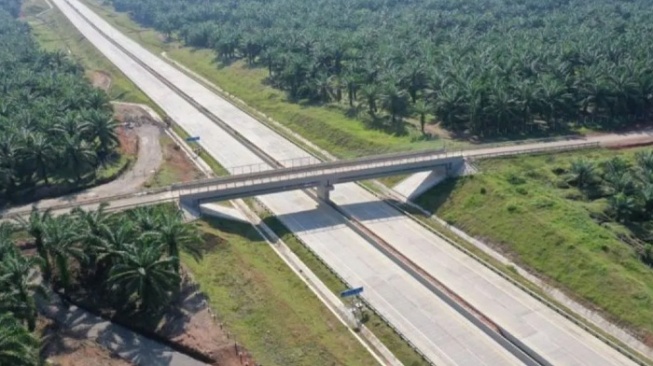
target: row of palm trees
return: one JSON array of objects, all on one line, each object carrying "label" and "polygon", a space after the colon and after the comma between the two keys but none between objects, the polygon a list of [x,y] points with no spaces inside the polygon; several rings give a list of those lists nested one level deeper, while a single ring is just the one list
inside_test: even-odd
[{"label": "row of palm trees", "polygon": [[570,123],[582,123],[611,127],[640,121],[650,116],[653,109],[653,46],[644,36],[652,31],[653,8],[644,0],[615,3],[606,0],[588,2],[525,0],[512,1],[434,0],[397,1],[339,0],[320,2],[320,6],[301,0],[240,1],[224,0],[195,0],[182,2],[171,0],[112,0],[117,10],[130,12],[135,19],[170,36],[176,36],[192,47],[213,48],[224,61],[242,58],[250,64],[268,68],[270,84],[287,91],[290,99],[339,104],[367,112],[374,119],[401,129],[403,117],[411,116],[419,120],[423,131],[425,123],[439,121],[452,130],[468,131],[479,136],[531,133],[536,130],[562,130]]},{"label": "row of palm trees", "polygon": [[165,307],[179,284],[181,273],[179,259],[182,250],[199,259],[201,255],[198,248],[202,241],[195,228],[183,222],[182,212],[165,206],[133,209],[126,214],[109,214],[102,205],[97,211],[74,210],[70,215],[53,216],[47,211],[33,211],[29,218],[21,221],[21,227],[31,236],[40,261],[44,279],[63,291],[74,291],[80,287],[102,288],[101,292],[117,306],[134,306],[140,309],[156,310]]},{"label": "row of palm trees", "polygon": [[[92,298],[96,304],[103,304],[106,308],[134,314],[155,313],[163,310],[168,306],[180,289],[182,274],[179,259],[182,251],[197,259],[202,258],[200,249],[202,240],[194,226],[184,223],[181,212],[169,206],[161,206],[135,209],[126,213],[108,213],[104,205],[94,211],[75,210],[69,214],[56,216],[47,211],[33,210],[29,217],[20,219],[14,224],[3,224],[0,228],[0,323],[8,324],[6,328],[0,328],[0,365],[34,365],[34,342],[31,333],[35,329],[37,313],[35,295],[43,293],[37,274],[42,273],[43,283],[68,296]],[[28,244],[34,247],[36,253],[31,256],[22,254],[15,242],[16,233],[28,234]],[[25,359],[24,363],[13,363],[12,358],[15,352],[21,352]],[[18,348],[12,344],[21,344],[23,348]]]},{"label": "row of palm trees", "polygon": [[37,187],[69,182],[78,184],[86,178],[94,176],[96,169],[115,157],[115,149],[119,141],[116,132],[117,123],[112,117],[113,111],[105,92],[93,88],[85,78],[82,69],[61,52],[48,52],[40,49],[30,35],[28,26],[13,19],[2,7],[12,5],[11,1],[3,0],[0,4],[0,79],[0,200],[11,200],[24,196]]},{"label": "row of palm trees", "polygon": [[[582,158],[572,161],[569,168],[570,182],[581,190],[588,199],[607,198],[607,205],[605,211],[606,215],[616,221],[628,226],[639,225],[646,226],[653,221],[653,150],[646,150],[635,153],[634,163],[617,156],[598,163],[588,159]],[[633,230],[638,239],[632,243],[642,259],[647,264],[653,266],[653,237],[647,234],[642,235],[649,230]]]}]

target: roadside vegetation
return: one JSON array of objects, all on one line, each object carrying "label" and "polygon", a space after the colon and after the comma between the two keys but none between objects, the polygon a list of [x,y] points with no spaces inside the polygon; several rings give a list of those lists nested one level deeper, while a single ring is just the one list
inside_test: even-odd
[{"label": "roadside vegetation", "polygon": [[650,345],[653,334],[653,315],[650,310],[653,299],[653,276],[651,256],[653,239],[650,235],[650,228],[653,223],[649,193],[651,183],[653,154],[649,148],[618,151],[598,150],[547,156],[525,156],[506,159],[483,160],[477,163],[482,174],[445,181],[419,198],[416,203],[452,224],[477,237],[481,238],[519,264],[530,270],[591,308],[598,308],[612,320],[633,330],[645,342]]},{"label": "roadside vegetation", "polygon": [[214,51],[223,66],[238,61],[267,72],[266,83],[286,92],[288,99],[304,105],[334,105],[352,115],[358,115],[373,128],[400,135],[406,132],[404,118],[409,117],[420,125],[435,122],[458,134],[483,138],[559,133],[581,126],[593,128],[613,128],[630,126],[647,118],[653,106],[653,68],[650,60],[653,48],[644,38],[651,29],[650,19],[653,11],[645,0],[615,4],[609,1],[456,1],[434,0],[370,2],[365,0],[322,1],[318,4],[299,0],[245,1],[147,1],[111,0],[116,10],[130,13],[140,24],[158,29],[167,39],[177,39],[190,46]]},{"label": "roadside vegetation", "polygon": [[[0,189],[0,201],[14,201],[34,193],[36,189],[72,183],[78,186],[82,186],[95,179],[99,168],[113,165],[121,157],[116,150],[118,139],[115,131],[117,124],[112,117],[112,110],[105,93],[92,87],[83,76],[83,69],[60,52],[50,52],[41,50],[31,37],[28,26],[13,19],[7,11],[0,10],[0,86]],[[0,4],[0,9],[6,7],[15,14],[16,2],[4,0]]]},{"label": "roadside vegetation", "polygon": [[251,225],[207,218],[199,226],[205,238],[205,251],[203,260],[197,263],[189,256],[182,255],[183,261],[208,297],[218,317],[240,342],[246,345],[260,364],[268,365],[368,365],[373,363],[371,356],[349,332],[271,248]]},{"label": "roadside vegetation", "polygon": [[111,100],[146,104],[160,112],[159,108],[118,69],[95,48],[89,41],[85,39],[56,7],[50,10],[45,0],[25,0],[23,3],[21,20],[25,21],[30,26],[32,35],[36,41],[45,51],[65,53],[76,62],[83,66],[85,76],[94,83],[99,76],[107,80],[103,80],[101,87],[105,90]]},{"label": "roadside vegetation", "polygon": [[[76,210],[70,214],[54,216],[47,211],[33,211],[28,218],[18,220],[15,224],[3,223],[0,229],[0,311],[3,321],[10,322],[7,318],[12,318],[18,325],[1,330],[16,333],[6,335],[24,348],[13,348],[23,353],[24,363],[12,363],[1,357],[12,349],[0,349],[0,364],[35,365],[38,357],[26,357],[33,353],[38,355],[32,335],[28,336],[13,328],[22,327],[30,334],[35,330],[37,314],[35,295],[43,294],[44,286],[50,287],[63,296],[88,303],[101,304],[103,310],[119,311],[122,318],[132,318],[137,324],[164,312],[180,290],[182,275],[179,258],[182,250],[198,260],[201,256],[201,240],[196,227],[183,223],[180,213],[168,205],[146,208],[139,208],[126,213],[112,214],[105,212],[103,207],[95,211]],[[17,238],[15,233],[26,233],[23,239]],[[21,250],[33,250],[33,254],[25,255]],[[16,347],[9,343],[5,347]],[[36,272],[41,274],[42,282]]]}]

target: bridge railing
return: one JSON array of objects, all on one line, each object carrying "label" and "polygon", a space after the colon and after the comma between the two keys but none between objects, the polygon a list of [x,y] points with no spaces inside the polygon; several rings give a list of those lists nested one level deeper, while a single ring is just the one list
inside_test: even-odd
[{"label": "bridge railing", "polygon": [[[422,161],[455,157],[467,155],[466,152],[479,150],[460,149],[456,151],[434,150],[380,155],[364,158],[342,161],[294,166],[288,168],[270,169],[264,171],[238,175],[200,180],[191,182],[174,184],[167,187],[146,190],[134,193],[106,197],[77,200],[73,198],[69,202],[46,207],[42,209],[60,210],[76,205],[90,205],[108,201],[113,201],[161,193],[169,190],[173,194],[182,195],[214,190],[221,188],[230,188],[270,182],[315,176],[320,176],[378,167],[400,165]],[[584,142],[575,144],[541,146],[525,149],[510,149],[502,151],[495,151],[484,154],[470,154],[476,159],[498,156],[543,153],[553,151],[565,151],[597,147],[599,146],[599,142]],[[32,209],[0,214],[12,216],[29,214]]]},{"label": "bridge railing", "polygon": [[[256,180],[279,176],[286,174],[324,174],[328,171],[335,174],[339,172],[350,170],[362,166],[373,164],[380,166],[385,166],[396,165],[404,163],[408,160],[427,160],[435,158],[441,158],[460,155],[460,152],[448,152],[445,150],[442,149],[438,150],[430,150],[415,152],[399,153],[380,155],[356,159],[331,162],[324,162],[317,164],[302,165],[273,169],[268,166],[268,170],[258,171],[233,176],[212,178],[185,183],[174,184],[172,189],[188,189],[204,187],[208,185],[219,184],[228,184],[237,181],[241,181],[249,179]],[[251,169],[252,166],[245,166],[251,168],[244,168],[239,170],[244,170]]]},{"label": "bridge railing", "polygon": [[414,152],[371,157],[344,161],[324,163],[262,171],[234,176],[214,178],[198,181],[173,185],[173,189],[180,191],[180,195],[187,190],[195,190],[204,191],[208,188],[214,189],[220,186],[227,188],[285,180],[319,176],[334,175],[371,168],[394,166],[423,161],[437,160],[461,155],[458,153],[448,153],[443,150],[430,150],[428,151]]},{"label": "bridge railing", "polygon": [[56,211],[70,208],[74,206],[100,204],[104,202],[114,201],[158,194],[170,191],[170,187],[164,187],[160,188],[150,189],[138,192],[118,195],[84,199],[77,199],[73,196],[65,203],[53,205],[49,205],[41,207],[35,204],[28,209],[6,212],[0,212],[0,217],[6,218],[7,217],[16,217],[29,215],[34,208],[41,210],[47,210]]},{"label": "bridge railing", "polygon": [[493,151],[486,154],[469,154],[470,150],[464,149],[454,151],[436,150],[389,154],[364,158],[291,167],[276,169],[270,169],[263,171],[226,177],[222,177],[173,185],[173,189],[180,191],[180,195],[190,194],[228,188],[234,188],[294,179],[307,178],[313,176],[322,176],[335,175],[372,168],[396,166],[423,161],[439,160],[448,158],[468,156],[478,159],[494,156],[543,153],[553,151],[572,150],[599,147],[597,142],[583,142],[575,144],[537,146],[529,148],[518,148]]},{"label": "bridge railing", "polygon": [[598,142],[581,142],[583,143],[560,145],[554,145],[534,147],[525,149],[499,150],[492,151],[480,154],[470,154],[470,157],[474,159],[478,159],[502,156],[534,154],[558,151],[569,151],[585,149],[598,148],[601,144]]}]

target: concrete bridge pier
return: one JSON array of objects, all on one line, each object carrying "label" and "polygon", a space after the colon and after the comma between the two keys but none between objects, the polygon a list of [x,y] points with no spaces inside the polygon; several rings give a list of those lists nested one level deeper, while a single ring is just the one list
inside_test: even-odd
[{"label": "concrete bridge pier", "polygon": [[330,199],[330,193],[334,188],[334,187],[328,180],[323,182],[318,186],[317,187],[317,197],[323,201],[328,202]]}]

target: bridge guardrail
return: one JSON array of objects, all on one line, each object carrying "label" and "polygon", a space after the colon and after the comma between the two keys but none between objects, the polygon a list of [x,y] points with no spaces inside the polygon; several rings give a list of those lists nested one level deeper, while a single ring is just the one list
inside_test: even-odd
[{"label": "bridge guardrail", "polygon": [[[88,199],[46,207],[43,209],[57,210],[69,208],[73,206],[88,205],[117,200],[162,193],[166,191],[175,192],[179,195],[192,194],[194,190],[198,191],[216,189],[220,186],[227,188],[256,183],[262,183],[306,177],[313,175],[321,175],[336,174],[366,168],[390,166],[434,159],[442,159],[451,157],[464,156],[467,150],[448,151],[438,150],[425,151],[383,155],[337,162],[330,162],[289,168],[273,169],[261,172],[206,179],[185,183],[180,183],[165,187],[146,190],[134,193],[97,198]],[[525,149],[514,149],[473,155],[469,158],[478,159],[500,156],[541,153],[553,151],[564,151],[598,147],[599,142],[584,142],[570,145],[544,146]],[[15,216],[29,214],[32,209],[13,212],[8,215]]]},{"label": "bridge guardrail", "polygon": [[138,192],[104,197],[85,199],[77,201],[73,200],[69,203],[65,203],[43,207],[37,207],[36,205],[32,205],[30,209],[21,210],[12,212],[4,213],[0,212],[0,217],[16,217],[30,214],[34,208],[45,210],[58,211],[56,210],[66,209],[77,206],[85,205],[100,204],[105,202],[151,195],[157,194],[169,191],[169,187],[162,187]]},{"label": "bridge guardrail", "polygon": [[338,161],[334,162],[324,162],[317,164],[313,164],[283,168],[265,170],[233,176],[213,178],[171,185],[175,189],[187,189],[205,186],[209,184],[225,184],[234,181],[240,181],[245,178],[256,179],[263,178],[269,176],[275,176],[285,173],[298,173],[316,171],[319,167],[319,171],[332,170],[351,167],[366,163],[370,164],[384,162],[390,162],[405,159],[416,159],[429,156],[438,155],[453,156],[460,153],[455,152],[449,153],[445,150],[440,149],[438,150],[428,150],[424,151],[382,155],[356,159]]},{"label": "bridge guardrail", "polygon": [[583,149],[596,148],[600,146],[600,142],[585,142],[581,143],[567,145],[563,145],[545,146],[526,149],[521,149],[502,151],[489,152],[484,154],[480,154],[470,155],[469,157],[473,159],[478,159],[494,157],[500,156],[519,155],[528,154],[545,153],[555,151],[570,151]]}]

